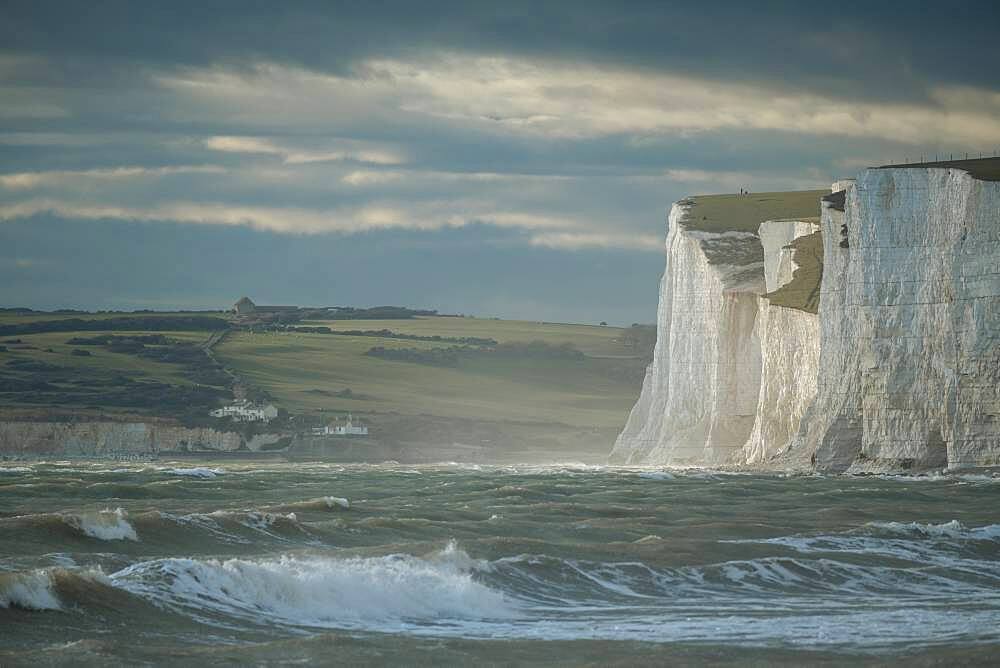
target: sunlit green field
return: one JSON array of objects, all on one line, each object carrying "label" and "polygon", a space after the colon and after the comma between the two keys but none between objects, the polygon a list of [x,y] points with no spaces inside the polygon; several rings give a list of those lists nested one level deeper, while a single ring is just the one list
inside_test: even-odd
[{"label": "sunlit green field", "polygon": [[[569,343],[586,355],[583,359],[536,358],[485,354],[462,355],[457,367],[434,366],[415,362],[382,359],[364,354],[373,347],[430,349],[455,343],[309,333],[230,331],[213,350],[217,360],[235,373],[248,387],[263,391],[292,414],[355,413],[371,418],[380,414],[417,415],[484,420],[557,423],[571,426],[616,429],[622,424],[638,393],[638,381],[622,371],[624,365],[636,366],[635,350],[622,343],[622,329],[612,327],[448,317],[424,317],[415,319],[310,321],[301,325],[321,325],[336,330],[383,330],[410,335],[494,339],[501,343],[542,341],[552,345]],[[60,392],[73,390],[77,380],[126,378],[184,387],[193,386],[189,368],[125,352],[114,352],[107,346],[83,346],[68,343],[76,336],[97,337],[100,331],[0,335],[0,370],[10,378],[53,381],[58,388],[50,393],[6,391],[1,402],[8,408],[118,409],[101,404],[102,391],[90,387],[88,399],[63,406]],[[158,333],[176,341],[207,342],[212,332],[171,331]],[[0,324],[15,324],[44,319],[59,319],[63,314],[33,315],[1,314]],[[14,366],[26,360],[42,362],[56,369],[37,373]],[[92,321],[106,314],[64,314]],[[147,333],[115,330],[115,336]],[[73,355],[74,348],[88,351],[89,356]],[[18,338],[21,343],[3,343]]]},{"label": "sunlit green field", "polygon": [[[463,359],[457,369],[374,358],[363,354],[375,345],[390,348],[427,348],[452,344],[379,338],[299,333],[233,333],[214,350],[217,358],[253,385],[261,387],[292,412],[334,411],[389,412],[497,420],[543,421],[599,427],[620,427],[640,389],[636,382],[614,377],[608,370],[621,361],[612,358],[631,355],[619,340],[620,328],[438,317],[389,321],[333,321],[313,322],[340,330],[388,329],[398,333],[460,337],[490,337],[502,342],[542,340],[554,344],[570,342],[589,356],[583,360],[485,358]],[[363,400],[332,396],[348,388],[356,395],[368,395]]]},{"label": "sunlit green field", "polygon": [[619,338],[622,332],[621,328],[591,325],[551,323],[527,321],[453,317],[418,317],[404,320],[337,320],[309,321],[302,324],[326,326],[339,331],[388,329],[394,332],[425,336],[493,338],[501,343],[516,341],[524,342],[537,340],[552,344],[570,342],[585,354],[595,356],[624,354]]}]

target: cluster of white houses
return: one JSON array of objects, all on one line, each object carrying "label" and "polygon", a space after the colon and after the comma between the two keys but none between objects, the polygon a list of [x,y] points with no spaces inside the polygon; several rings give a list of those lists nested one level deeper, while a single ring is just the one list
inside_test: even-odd
[{"label": "cluster of white houses", "polygon": [[278,416],[278,410],[273,404],[259,405],[244,400],[235,402],[233,404],[210,411],[210,415],[217,418],[230,417],[236,422],[255,422],[268,423]]},{"label": "cluster of white houses", "polygon": [[349,414],[345,424],[341,425],[337,425],[333,424],[313,429],[312,432],[315,436],[368,436],[368,427],[360,424],[356,425],[353,422],[353,416]]}]

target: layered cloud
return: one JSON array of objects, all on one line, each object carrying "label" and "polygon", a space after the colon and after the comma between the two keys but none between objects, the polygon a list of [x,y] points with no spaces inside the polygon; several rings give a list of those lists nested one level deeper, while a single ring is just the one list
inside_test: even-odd
[{"label": "layered cloud", "polygon": [[[148,206],[125,206],[46,198],[33,198],[7,204],[0,204],[0,220],[15,220],[46,214],[68,219],[149,222],[172,222],[209,225],[246,226],[266,231],[297,234],[358,233],[381,229],[433,230],[486,224],[498,227],[537,230],[577,229],[581,227],[581,220],[523,212],[490,210],[475,202],[452,201],[421,202],[405,208],[388,204],[383,205],[347,206],[329,209],[311,209],[295,207],[242,206],[228,203],[176,201]],[[582,244],[562,244],[561,247],[575,247]],[[626,242],[622,247],[636,247],[632,242]],[[614,246],[611,242],[595,245]],[[589,221],[590,227],[600,227]],[[595,238],[607,235],[591,235]]]},{"label": "layered cloud", "polygon": [[212,136],[203,141],[209,149],[224,152],[275,155],[280,156],[285,164],[304,164],[320,162],[345,161],[353,161],[378,165],[397,165],[405,162],[405,158],[400,154],[389,149],[372,146],[367,147],[361,142],[336,142],[323,148],[300,148],[284,146],[273,140],[261,137],[239,136]]},{"label": "layered cloud", "polygon": [[[183,76],[161,77],[156,82],[201,107],[252,122],[278,127],[291,122],[349,127],[372,117],[387,122],[423,115],[483,132],[511,133],[560,139],[577,139],[616,135],[681,134],[729,131],[773,131],[879,139],[920,146],[931,141],[961,149],[1000,144],[1000,95],[989,90],[952,86],[930,87],[925,102],[872,102],[786,90],[753,83],[737,84],[652,72],[503,57],[471,57],[467,54],[441,54],[423,61],[370,60],[358,64],[352,75],[324,74],[268,63],[238,70],[214,68],[188,70]],[[290,162],[296,154],[259,139],[219,137],[211,140],[213,149],[283,154]],[[350,152],[334,151],[332,159],[344,159]],[[302,162],[321,152],[297,154]],[[287,100],[297,101],[290,109]]]},{"label": "layered cloud", "polygon": [[[63,245],[40,243],[31,265],[0,255],[27,296],[42,279],[37,266],[59,266],[59,258],[43,257],[45,248],[64,248],[67,264],[90,230],[109,225],[154,237],[157,230],[182,230],[187,248],[217,236],[296,241],[286,263],[302,262],[310,247],[350,245],[377,265],[383,255],[365,239],[406,238],[408,250],[396,256],[418,283],[427,270],[423,256],[443,238],[461,237],[461,244],[439,246],[452,253],[478,246],[477,264],[500,258],[524,277],[550,282],[554,258],[575,258],[566,271],[591,272],[580,258],[633,257],[637,266],[657,267],[669,203],[687,194],[816,188],[868,166],[941,155],[988,154],[1000,148],[1000,48],[991,28],[995,5],[929,6],[912,13],[870,2],[819,9],[724,3],[707,12],[700,2],[613,4],[583,0],[573,4],[513,0],[500,7],[457,2],[302,5],[139,5],[111,2],[93,6],[42,0],[0,8],[0,232],[7,247],[23,247],[27,231],[43,224],[75,237]],[[612,278],[620,295],[649,286],[647,310],[652,313],[657,269],[642,277],[620,270]],[[488,302],[493,284],[465,283],[464,303]],[[208,282],[220,278],[211,261],[197,266]],[[511,294],[502,303],[527,304],[535,297]],[[53,30],[53,16],[73,31]]]},{"label": "layered cloud", "polygon": [[151,168],[141,167],[121,167],[102,169],[70,170],[61,170],[0,174],[0,188],[11,190],[22,190],[53,186],[72,186],[88,182],[119,181],[140,178],[151,178],[179,174],[218,174],[226,171],[224,167],[211,165],[199,165],[197,166],[171,166]]}]

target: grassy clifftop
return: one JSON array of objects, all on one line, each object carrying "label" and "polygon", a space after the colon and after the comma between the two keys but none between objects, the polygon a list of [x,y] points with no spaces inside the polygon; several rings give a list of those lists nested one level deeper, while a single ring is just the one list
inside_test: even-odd
[{"label": "grassy clifftop", "polygon": [[920,168],[954,168],[966,171],[975,179],[983,181],[1000,181],[1000,157],[985,158],[926,162],[885,165],[880,169],[897,168],[905,169]]},{"label": "grassy clifftop", "polygon": [[760,223],[769,220],[782,220],[789,219],[818,222],[820,211],[820,198],[829,193],[828,189],[801,191],[755,193],[748,195],[731,194],[694,196],[686,199],[692,206],[681,223],[686,229],[709,232],[721,232],[738,231],[756,233]]}]

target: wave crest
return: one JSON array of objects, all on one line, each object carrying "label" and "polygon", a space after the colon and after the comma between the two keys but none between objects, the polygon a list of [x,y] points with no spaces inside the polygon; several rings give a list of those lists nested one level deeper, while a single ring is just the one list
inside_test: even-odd
[{"label": "wave crest", "polygon": [[280,557],[276,559],[242,560],[159,559],[134,565],[110,576],[115,586],[172,609],[198,615],[209,612],[222,613],[261,623],[326,628],[355,628],[409,622],[432,624],[458,620],[508,618],[514,611],[503,594],[473,580],[472,572],[478,563],[452,545],[444,550],[425,559],[402,554],[367,558]]},{"label": "wave crest", "polygon": [[89,537],[107,541],[123,540],[140,541],[134,528],[127,519],[127,514],[121,507],[114,510],[106,509],[102,511],[71,514],[62,515],[63,521],[71,527]]},{"label": "wave crest", "polygon": [[351,508],[350,502],[346,497],[324,496],[317,498],[294,502],[286,503],[270,507],[271,510],[288,512],[292,511],[317,510],[335,510],[340,509],[347,510]]},{"label": "wave crest", "polygon": [[61,610],[62,606],[53,589],[53,582],[49,572],[42,570],[26,572],[0,573],[0,608],[18,608],[26,610]]},{"label": "wave crest", "polygon": [[179,468],[159,469],[162,471],[171,475],[191,477],[206,479],[211,479],[224,474],[226,470],[219,468],[196,467],[186,468]]}]

